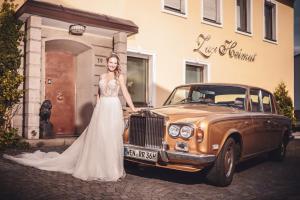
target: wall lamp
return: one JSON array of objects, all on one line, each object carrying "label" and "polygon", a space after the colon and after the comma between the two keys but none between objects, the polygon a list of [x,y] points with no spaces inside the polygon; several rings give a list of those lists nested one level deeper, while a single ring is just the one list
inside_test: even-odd
[{"label": "wall lamp", "polygon": [[86,26],[79,24],[73,24],[69,26],[69,33],[73,35],[79,35],[77,36],[83,35],[84,31],[85,33],[86,27]]}]

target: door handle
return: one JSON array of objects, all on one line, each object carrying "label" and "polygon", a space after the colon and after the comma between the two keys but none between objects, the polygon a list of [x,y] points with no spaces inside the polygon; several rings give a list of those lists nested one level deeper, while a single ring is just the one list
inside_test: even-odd
[{"label": "door handle", "polygon": [[62,101],[64,98],[64,94],[62,92],[58,92],[56,97],[57,97],[58,102],[59,101]]},{"label": "door handle", "polygon": [[266,122],[267,124],[271,124],[271,120],[267,120]]}]

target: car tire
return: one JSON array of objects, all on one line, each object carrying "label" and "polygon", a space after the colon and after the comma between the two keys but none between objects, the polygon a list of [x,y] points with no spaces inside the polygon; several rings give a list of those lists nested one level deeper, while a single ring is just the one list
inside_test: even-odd
[{"label": "car tire", "polygon": [[223,187],[230,185],[232,181],[234,172],[235,170],[236,158],[237,160],[236,144],[234,139],[230,137],[226,141],[223,146],[223,147],[213,165],[211,166],[206,175],[206,178],[208,182],[209,183],[216,186]]},{"label": "car tire", "polygon": [[274,150],[269,153],[271,160],[276,161],[283,161],[285,157],[286,153],[287,141],[286,137],[282,137],[284,138],[282,139],[280,144],[278,148]]}]

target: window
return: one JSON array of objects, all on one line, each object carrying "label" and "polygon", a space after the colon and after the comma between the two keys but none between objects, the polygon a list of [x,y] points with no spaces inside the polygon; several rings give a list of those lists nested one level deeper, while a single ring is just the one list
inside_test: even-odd
[{"label": "window", "polygon": [[164,4],[163,5],[164,10],[172,12],[179,14],[185,15],[186,13],[186,0],[163,0]]},{"label": "window", "polygon": [[213,106],[222,106],[244,110],[245,108],[245,104],[246,90],[247,89],[233,86],[209,85],[190,85],[178,87],[174,90],[164,105],[185,104],[190,104],[188,103],[197,104],[205,104]]},{"label": "window", "polygon": [[133,102],[135,106],[147,106],[149,102],[148,99],[148,69],[149,61],[147,58],[143,58],[128,56],[127,59],[127,88],[131,96]]},{"label": "window", "polygon": [[203,21],[205,22],[209,22],[221,25],[221,0],[204,0],[202,1],[203,11],[202,9],[203,15]]},{"label": "window", "polygon": [[269,0],[265,0],[264,7],[264,19],[265,31],[264,36],[265,34],[265,39],[273,41],[276,41],[276,4],[273,3]]},{"label": "window", "polygon": [[236,14],[237,20],[237,30],[240,31],[248,33],[251,33],[251,0],[236,0]]},{"label": "window", "polygon": [[186,64],[185,82],[188,83],[199,83],[204,82],[204,66],[190,64]]},{"label": "window", "polygon": [[260,112],[262,111],[260,101],[260,90],[255,89],[251,89],[250,92],[251,107],[251,111],[254,112]]},{"label": "window", "polygon": [[271,94],[267,93],[269,92],[263,91],[262,92],[262,103],[264,112],[271,113],[272,113],[272,107],[271,98]]}]

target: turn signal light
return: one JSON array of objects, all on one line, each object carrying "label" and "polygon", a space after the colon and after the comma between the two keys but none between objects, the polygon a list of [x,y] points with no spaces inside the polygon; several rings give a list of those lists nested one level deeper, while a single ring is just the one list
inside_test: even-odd
[{"label": "turn signal light", "polygon": [[199,143],[203,141],[204,133],[204,131],[200,128],[197,129],[197,135],[196,133],[197,137],[197,142],[199,142]]}]

